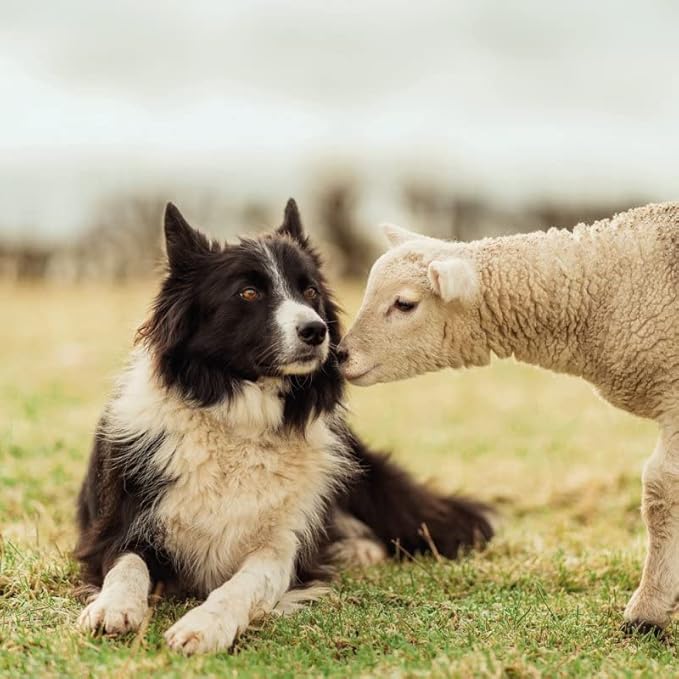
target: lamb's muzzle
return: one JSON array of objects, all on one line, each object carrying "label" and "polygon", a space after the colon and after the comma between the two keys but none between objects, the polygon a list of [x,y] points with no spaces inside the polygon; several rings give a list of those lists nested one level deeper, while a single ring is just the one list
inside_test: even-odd
[{"label": "lamb's muzzle", "polygon": [[365,360],[362,360],[363,356],[359,350],[349,350],[352,345],[351,338],[348,334],[339,346],[338,359],[343,376],[351,383],[361,386],[367,386],[375,382],[370,378],[375,374],[379,365],[375,364],[365,366]]}]

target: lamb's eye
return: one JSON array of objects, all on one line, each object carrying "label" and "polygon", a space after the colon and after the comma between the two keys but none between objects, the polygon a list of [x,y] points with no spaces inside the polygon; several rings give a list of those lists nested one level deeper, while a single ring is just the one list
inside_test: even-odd
[{"label": "lamb's eye", "polygon": [[406,313],[411,311],[415,309],[417,305],[417,302],[411,302],[397,298],[394,303],[394,307],[399,311]]},{"label": "lamb's eye", "polygon": [[239,294],[242,299],[248,302],[253,302],[261,299],[262,295],[260,291],[253,287],[246,287],[241,290]]},{"label": "lamb's eye", "polygon": [[313,300],[317,298],[319,293],[317,289],[313,286],[310,286],[305,289],[303,293],[304,297],[308,300]]}]

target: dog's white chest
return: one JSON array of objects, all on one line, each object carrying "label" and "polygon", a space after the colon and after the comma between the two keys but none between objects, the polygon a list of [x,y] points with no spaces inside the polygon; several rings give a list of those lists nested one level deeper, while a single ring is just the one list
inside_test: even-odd
[{"label": "dog's white chest", "polygon": [[304,536],[322,517],[324,499],[337,479],[343,462],[338,443],[326,425],[320,421],[311,426],[306,436],[265,431],[254,432],[223,424],[207,423],[204,418],[196,418],[195,425],[182,427],[180,435],[171,437],[162,446],[159,455],[170,454],[165,473],[176,480],[165,493],[156,510],[156,519],[162,527],[164,546],[176,559],[197,590],[206,593],[231,577],[246,555],[271,541],[279,530],[289,530]]},{"label": "dog's white chest", "polygon": [[334,486],[343,480],[350,469],[342,444],[323,417],[309,425],[303,435],[282,432],[283,405],[280,380],[273,379],[245,384],[238,396],[225,405],[208,408],[193,407],[176,394],[159,387],[152,377],[152,369],[147,354],[139,353],[107,415],[109,426],[119,437],[130,439],[141,436],[148,440],[159,438],[162,442],[150,460],[145,460],[153,474],[148,475],[150,484],[157,475],[170,481],[157,503],[142,516],[135,530],[142,532],[158,527],[153,535],[181,570],[183,576],[199,593],[206,594],[230,578],[246,556],[258,547],[270,544],[280,531],[293,531],[301,540],[311,535],[323,517],[324,503]]}]

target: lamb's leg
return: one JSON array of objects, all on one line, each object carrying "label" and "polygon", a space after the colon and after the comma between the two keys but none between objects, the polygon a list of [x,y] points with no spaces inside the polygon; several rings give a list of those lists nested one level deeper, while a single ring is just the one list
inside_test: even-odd
[{"label": "lamb's leg", "polygon": [[78,624],[84,630],[92,632],[100,631],[111,634],[123,633],[137,630],[141,624],[148,609],[148,596],[151,582],[147,565],[141,557],[131,552],[121,555],[106,575],[100,592],[92,602],[88,604],[79,617]]},{"label": "lamb's leg", "polygon": [[679,429],[666,427],[661,430],[661,435],[655,450],[644,467],[643,482],[642,515],[646,524],[648,535],[648,548],[640,584],[626,607],[625,614],[626,630],[659,631],[668,624],[679,590]]},{"label": "lamb's leg", "polygon": [[164,634],[169,647],[187,654],[225,650],[231,647],[238,635],[248,627],[251,621],[272,610],[289,587],[292,579],[298,543],[294,533],[290,532],[269,546],[251,553],[231,579],[213,591],[203,603],[186,614]]}]

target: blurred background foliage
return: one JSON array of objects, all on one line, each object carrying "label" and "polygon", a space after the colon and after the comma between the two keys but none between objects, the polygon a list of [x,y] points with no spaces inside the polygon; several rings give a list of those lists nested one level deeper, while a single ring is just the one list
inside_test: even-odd
[{"label": "blurred background foliage", "polygon": [[464,239],[592,221],[639,203],[676,198],[679,149],[679,45],[676,39],[679,5],[666,0],[565,3],[431,0],[416,8],[401,0],[332,4],[300,0],[290,4],[253,0],[136,3],[126,0],[107,5],[71,0],[53,3],[0,1],[0,278],[16,281],[122,281],[149,276],[160,257],[160,223],[164,202],[174,200],[194,223],[216,237],[230,238],[276,226],[287,196],[298,198],[309,231],[321,242],[333,276],[361,277],[381,246],[376,224],[386,220],[441,237]]},{"label": "blurred background foliage", "polygon": [[[148,277],[162,260],[160,226],[166,198],[157,193],[122,195],[102,202],[102,207],[91,216],[89,227],[82,233],[57,244],[37,240],[31,237],[0,243],[0,276],[15,281],[39,280],[72,282],[105,281],[114,283]],[[633,202],[566,203],[540,202],[517,209],[508,209],[476,196],[470,197],[438,192],[430,186],[414,183],[403,187],[403,200],[411,217],[406,223],[413,229],[445,239],[468,240],[482,237],[553,227],[570,228],[582,221],[589,222],[606,217],[633,206]],[[322,186],[311,206],[303,204],[304,214],[309,231],[319,243],[332,278],[360,278],[365,276],[380,247],[377,237],[358,216],[356,206],[360,198],[360,188],[353,182],[340,181]],[[215,225],[207,230],[212,236],[232,239],[239,235],[261,232],[279,224],[282,206],[259,202],[245,202],[237,206],[220,203],[215,195],[181,206],[194,225],[205,230],[204,224]]]}]

